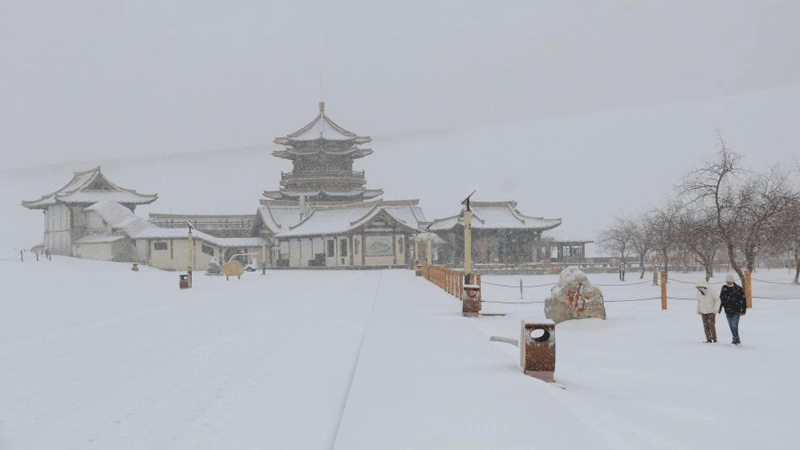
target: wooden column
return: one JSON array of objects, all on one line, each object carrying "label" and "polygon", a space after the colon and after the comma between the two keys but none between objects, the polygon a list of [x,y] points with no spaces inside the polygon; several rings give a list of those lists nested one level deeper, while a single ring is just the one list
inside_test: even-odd
[{"label": "wooden column", "polygon": [[427,245],[427,250],[426,259],[429,267],[432,263],[432,252],[431,235],[430,231],[426,231]]},{"label": "wooden column", "polygon": [[747,308],[753,308],[752,295],[752,279],[750,270],[745,270],[744,275],[745,273],[745,285],[744,287],[746,299],[746,304]]}]

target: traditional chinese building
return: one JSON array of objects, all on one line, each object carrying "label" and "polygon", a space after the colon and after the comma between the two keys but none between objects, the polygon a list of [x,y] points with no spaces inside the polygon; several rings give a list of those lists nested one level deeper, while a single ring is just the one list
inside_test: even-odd
[{"label": "traditional chinese building", "polygon": [[[273,141],[285,147],[271,155],[292,161],[293,171],[282,174],[279,191],[266,191],[255,213],[226,215],[151,213],[149,222],[133,214],[136,205],[152,203],[157,197],[122,188],[109,181],[98,168],[76,173],[66,186],[37,200],[21,202],[26,208],[43,210],[45,217],[44,248],[56,254],[95,259],[141,262],[160,269],[185,270],[188,264],[190,244],[193,270],[204,270],[211,258],[226,261],[234,257],[259,266],[296,268],[319,267],[352,268],[409,266],[413,261],[413,241],[427,230],[434,232],[434,259],[438,264],[463,265],[464,231],[464,212],[429,223],[416,200],[382,200],[382,189],[367,189],[364,171],[353,171],[354,160],[373,154],[371,149],[362,146],[372,141],[369,136],[360,136],[337,125],[326,115],[324,103],[320,102],[318,115],[304,128]],[[561,220],[523,215],[517,208],[516,202],[476,202],[472,204],[472,253],[475,264],[525,265],[549,258],[548,249],[542,250],[542,233],[561,225]],[[558,246],[558,259],[579,258],[583,253],[576,243]],[[189,225],[194,229],[191,244],[187,237]],[[202,210],[202,204],[191,208]]]},{"label": "traditional chinese building", "polygon": [[[472,259],[475,264],[492,264],[515,265],[538,262],[544,258],[541,252],[542,241],[541,237],[543,232],[560,226],[562,222],[559,218],[551,219],[524,215],[518,210],[516,201],[483,202],[473,201],[471,205],[472,215]],[[436,233],[445,242],[437,247],[437,256],[440,263],[452,265],[462,265],[464,258],[463,252],[464,244],[464,208],[457,215],[435,220],[430,224],[429,231]]]},{"label": "traditional chinese building", "polygon": [[257,232],[268,242],[273,242],[270,264],[275,267],[303,268],[308,267],[325,267],[348,268],[409,266],[412,262],[409,241],[427,222],[417,200],[399,200],[395,201],[375,200],[365,202],[317,204],[308,206],[293,202],[264,200],[258,214]]},{"label": "traditional chinese building", "polygon": [[101,201],[114,201],[133,212],[136,206],[151,203],[158,198],[157,194],[141,194],[131,189],[123,188],[113,183],[102,174],[100,166],[89,170],[75,173],[71,181],[59,190],[43,196],[37,200],[22,201],[22,205],[29,209],[42,210],[44,214],[44,235],[43,248],[56,255],[75,256],[75,246],[79,245],[82,239],[92,240],[90,236],[100,234],[103,230],[103,225],[97,222],[94,215],[85,209],[90,206]]},{"label": "traditional chinese building", "polygon": [[341,127],[332,121],[325,113],[324,102],[319,102],[319,114],[307,125],[299,130],[284,137],[275,138],[274,142],[287,148],[274,151],[273,156],[292,161],[293,168],[291,172],[281,174],[280,189],[276,191],[265,191],[264,196],[270,199],[299,201],[303,198],[311,202],[357,202],[372,199],[384,193],[382,189],[366,189],[365,171],[353,171],[353,161],[373,153],[372,149],[358,147],[371,141],[369,136],[360,136]]}]

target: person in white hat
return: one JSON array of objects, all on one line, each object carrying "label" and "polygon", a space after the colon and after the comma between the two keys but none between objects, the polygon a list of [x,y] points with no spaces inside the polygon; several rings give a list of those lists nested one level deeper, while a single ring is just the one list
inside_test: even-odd
[{"label": "person in white hat", "polygon": [[720,298],[715,291],[710,288],[704,277],[697,281],[696,286],[698,303],[697,304],[697,313],[701,316],[707,343],[713,343],[717,342],[717,338],[715,324],[715,318],[719,311],[721,304]]},{"label": "person in white hat", "polygon": [[736,284],[734,276],[731,274],[726,275],[726,284],[722,288],[719,296],[721,301],[719,311],[725,310],[727,319],[732,335],[734,345],[738,345],[741,343],[738,330],[739,320],[741,316],[746,314],[747,308],[746,297],[742,287]]}]

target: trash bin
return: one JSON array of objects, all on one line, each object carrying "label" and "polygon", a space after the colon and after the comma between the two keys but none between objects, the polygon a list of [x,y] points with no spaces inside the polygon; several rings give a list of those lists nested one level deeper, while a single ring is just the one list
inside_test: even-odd
[{"label": "trash bin", "polygon": [[418,276],[422,276],[423,266],[421,262],[417,261],[415,265],[415,275]]},{"label": "trash bin", "polygon": [[138,263],[133,263],[131,270],[134,271],[138,272],[139,270],[139,268]]},{"label": "trash bin", "polygon": [[521,324],[520,349],[520,365],[525,374],[547,381],[554,381],[555,364],[556,358],[555,323],[549,319],[544,321],[535,323],[527,323],[523,320]]},{"label": "trash bin", "polygon": [[477,316],[481,310],[481,288],[479,275],[474,273],[470,273],[465,275],[464,279],[463,290],[461,297],[462,303],[462,316]]},{"label": "trash bin", "polygon": [[180,277],[179,285],[180,289],[187,289],[191,287],[190,282],[189,275],[187,274],[182,274],[178,277]]}]

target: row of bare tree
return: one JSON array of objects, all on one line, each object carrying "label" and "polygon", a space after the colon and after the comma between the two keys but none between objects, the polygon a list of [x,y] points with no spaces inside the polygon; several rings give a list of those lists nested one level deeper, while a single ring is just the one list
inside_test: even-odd
[{"label": "row of bare tree", "polygon": [[791,259],[795,270],[794,283],[800,276],[800,191],[795,180],[796,170],[779,166],[760,172],[744,167],[742,157],[730,150],[720,135],[719,149],[714,158],[702,166],[687,173],[675,189],[674,195],[661,206],[634,218],[617,218],[614,224],[600,233],[598,242],[603,249],[617,255],[624,261],[630,256],[635,256],[639,261],[643,278],[646,259],[655,255],[666,270],[671,259],[692,259],[705,268],[706,280],[713,276],[714,266],[726,261],[744,283],[744,269],[754,271],[758,260],[770,257]]}]

